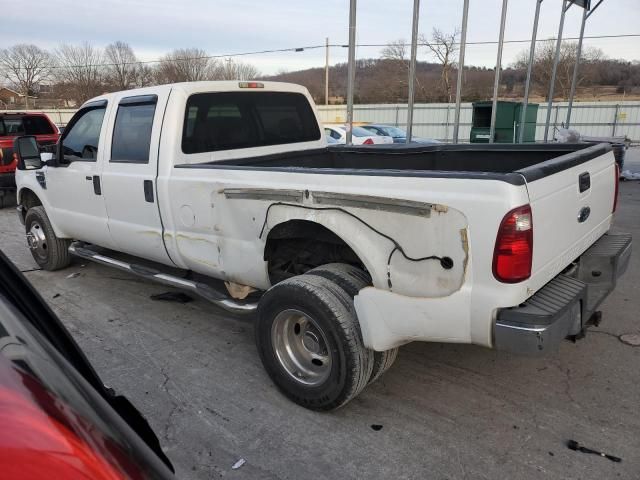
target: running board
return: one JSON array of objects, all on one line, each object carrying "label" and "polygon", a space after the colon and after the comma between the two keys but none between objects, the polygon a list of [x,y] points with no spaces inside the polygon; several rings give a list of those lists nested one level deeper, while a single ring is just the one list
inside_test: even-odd
[{"label": "running board", "polygon": [[74,242],[69,247],[69,253],[75,256],[124,271],[134,274],[145,279],[173,287],[189,291],[216,305],[229,312],[237,314],[245,314],[253,312],[257,309],[257,303],[240,303],[233,300],[206,284],[186,279],[163,273],[159,270],[139,265],[127,263],[113,258],[102,255],[82,246],[79,242]]}]

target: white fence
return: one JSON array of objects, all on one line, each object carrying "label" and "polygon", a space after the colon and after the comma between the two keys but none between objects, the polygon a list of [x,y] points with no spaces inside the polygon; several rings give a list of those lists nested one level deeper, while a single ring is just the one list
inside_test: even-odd
[{"label": "white fence", "polygon": [[[636,142],[640,141],[640,102],[607,103],[603,102],[580,102],[573,105],[571,127],[588,136],[626,136]],[[414,111],[414,125],[413,132],[417,136],[445,141],[450,141],[452,137],[455,104],[416,104]],[[405,128],[407,121],[407,104],[372,104],[354,106],[354,122],[371,122],[388,124]],[[346,105],[341,105],[317,106],[321,120],[326,123],[343,123],[346,119]],[[469,142],[472,117],[472,103],[463,103],[461,107],[459,141]],[[553,138],[554,127],[560,127],[565,122],[567,110],[567,102],[553,103],[549,139]],[[544,138],[544,128],[546,117],[546,103],[538,108],[536,139],[541,142]]]},{"label": "white fence", "polygon": [[[594,136],[626,136],[635,142],[640,142],[640,102],[580,102],[573,105],[571,126],[584,134]],[[416,104],[414,112],[414,135],[446,141],[452,139],[455,104]],[[355,105],[354,110],[354,122],[374,122],[406,127],[407,117],[407,104],[373,104],[371,105]],[[346,105],[322,105],[317,107],[322,121],[326,123],[343,123],[346,119]],[[464,142],[469,140],[472,116],[472,103],[463,103],[461,109],[459,141]],[[551,123],[549,138],[553,138],[553,127],[561,126],[566,118],[567,106],[565,102],[554,103],[552,108]],[[76,109],[51,109],[43,111],[58,125],[65,126]],[[546,115],[546,104],[539,106],[537,119],[536,140],[543,140]]]}]

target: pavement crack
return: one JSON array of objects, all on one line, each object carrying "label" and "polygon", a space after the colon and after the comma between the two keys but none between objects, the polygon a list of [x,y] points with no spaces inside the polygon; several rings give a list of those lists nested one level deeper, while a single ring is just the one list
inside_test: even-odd
[{"label": "pavement crack", "polygon": [[179,405],[172,401],[172,407],[168,414],[165,424],[163,432],[163,439],[168,442],[172,441],[171,440],[171,435],[170,435],[172,427],[175,427],[173,418],[175,414],[179,409]]}]

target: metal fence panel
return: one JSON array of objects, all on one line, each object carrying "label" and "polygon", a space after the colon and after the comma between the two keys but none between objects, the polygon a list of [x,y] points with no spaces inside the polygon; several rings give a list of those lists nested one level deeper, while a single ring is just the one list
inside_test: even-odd
[{"label": "metal fence panel", "polygon": [[[586,135],[595,136],[626,136],[634,142],[640,141],[640,102],[581,102],[573,104],[571,127]],[[414,114],[414,136],[437,139],[443,141],[450,141],[452,137],[455,104],[416,104]],[[405,129],[407,120],[407,104],[371,104],[369,105],[355,105],[354,110],[354,122],[391,124]],[[318,106],[319,116],[324,123],[343,123],[346,119],[346,107],[342,105]],[[472,117],[472,103],[462,103],[461,110],[459,140],[464,142],[469,140]],[[551,133],[557,127],[561,127],[566,118],[568,104],[564,102],[557,102],[552,105],[551,124]],[[536,136],[537,141],[543,141],[546,104],[540,104],[538,110]]]}]

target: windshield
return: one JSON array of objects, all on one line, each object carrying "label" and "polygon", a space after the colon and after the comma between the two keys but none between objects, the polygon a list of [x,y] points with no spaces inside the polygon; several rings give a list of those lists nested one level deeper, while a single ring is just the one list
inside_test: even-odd
[{"label": "windshield", "polygon": [[365,137],[374,135],[376,135],[371,132],[365,129],[365,128],[354,126],[352,130],[352,132],[353,136],[360,137]]},{"label": "windshield", "polygon": [[379,126],[377,128],[383,131],[386,135],[397,138],[398,137],[406,137],[406,132],[396,127],[392,126]]}]

